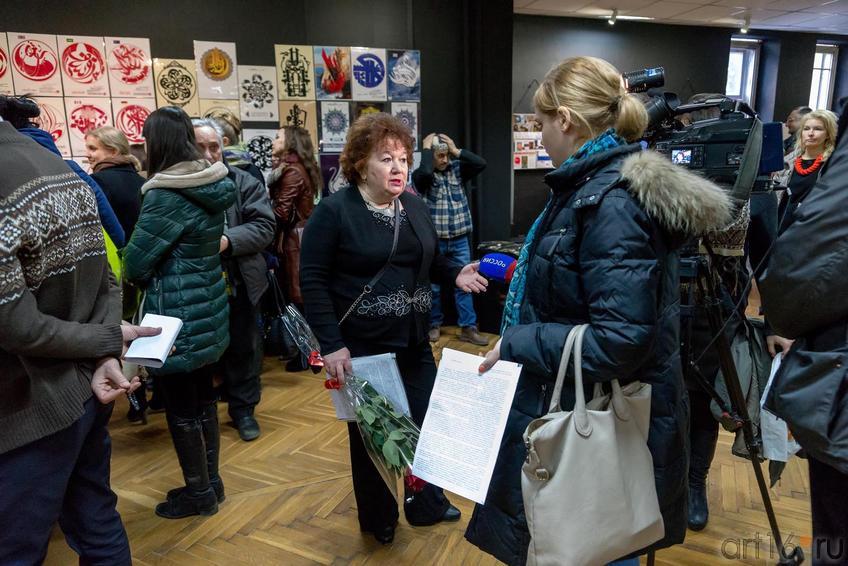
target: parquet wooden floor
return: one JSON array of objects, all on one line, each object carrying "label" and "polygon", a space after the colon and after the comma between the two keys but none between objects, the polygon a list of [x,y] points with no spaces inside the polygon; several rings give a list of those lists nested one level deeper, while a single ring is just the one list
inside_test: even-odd
[{"label": "parquet wooden floor", "polygon": [[[307,372],[289,375],[275,359],[267,358],[263,375],[263,396],[257,412],[263,435],[251,444],[240,441],[234,428],[222,426],[222,474],[228,495],[217,516],[169,521],[154,516],[153,509],[168,489],[181,485],[181,477],[162,413],[151,415],[147,426],[129,425],[125,419],[126,401],[117,404],[111,424],[113,443],[112,484],[119,497],[119,508],[129,536],[136,565],[227,565],[390,564],[394,565],[445,564],[489,565],[498,563],[462,538],[473,504],[456,496],[450,497],[464,513],[460,523],[413,529],[401,519],[393,545],[383,547],[359,532],[349,470],[346,426],[334,419],[334,412],[320,377]],[[775,564],[767,521],[749,462],[731,456],[731,436],[723,433],[709,479],[710,523],[702,533],[689,532],[685,544],[657,553],[657,565],[750,564]],[[792,461],[772,496],[784,534],[809,545],[810,520],[806,466],[803,461]],[[76,558],[56,528],[46,565],[75,565]],[[474,353],[482,349],[456,340],[456,329],[446,328],[436,348],[437,359],[445,346]],[[221,421],[227,422],[226,407],[220,406]]]}]

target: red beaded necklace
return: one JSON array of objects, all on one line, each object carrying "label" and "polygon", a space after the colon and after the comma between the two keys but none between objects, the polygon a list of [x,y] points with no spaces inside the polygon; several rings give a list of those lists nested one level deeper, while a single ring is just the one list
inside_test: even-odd
[{"label": "red beaded necklace", "polygon": [[820,154],[809,167],[803,167],[802,162],[801,156],[796,158],[794,167],[796,172],[801,175],[805,176],[813,173],[820,168],[823,162],[823,154]]}]

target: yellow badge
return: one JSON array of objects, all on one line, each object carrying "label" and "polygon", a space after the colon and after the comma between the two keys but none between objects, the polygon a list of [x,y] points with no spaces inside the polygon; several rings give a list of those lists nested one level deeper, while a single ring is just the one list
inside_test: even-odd
[{"label": "yellow badge", "polygon": [[233,71],[233,65],[232,60],[228,54],[219,48],[212,48],[203,54],[201,60],[201,66],[206,76],[213,80],[222,81],[230,77]]}]

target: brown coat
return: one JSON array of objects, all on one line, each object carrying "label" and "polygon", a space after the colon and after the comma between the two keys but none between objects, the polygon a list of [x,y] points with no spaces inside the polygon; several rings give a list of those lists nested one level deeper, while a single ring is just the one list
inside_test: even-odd
[{"label": "brown coat", "polygon": [[286,289],[289,301],[302,305],[299,280],[300,252],[300,241],[303,229],[314,208],[314,199],[315,191],[308,173],[296,155],[291,154],[285,157],[280,167],[272,172],[268,180],[269,191],[275,216],[277,221],[277,233],[274,241],[275,251],[281,261],[281,267],[278,279]]}]

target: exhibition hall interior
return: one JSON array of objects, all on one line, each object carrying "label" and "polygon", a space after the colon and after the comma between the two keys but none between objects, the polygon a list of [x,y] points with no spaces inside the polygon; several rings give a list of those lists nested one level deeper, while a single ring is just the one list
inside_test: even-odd
[{"label": "exhibition hall interior", "polygon": [[345,0],[77,2],[5,0],[0,7],[0,525],[0,566],[316,564],[637,566],[848,564],[848,246],[848,0]]}]

